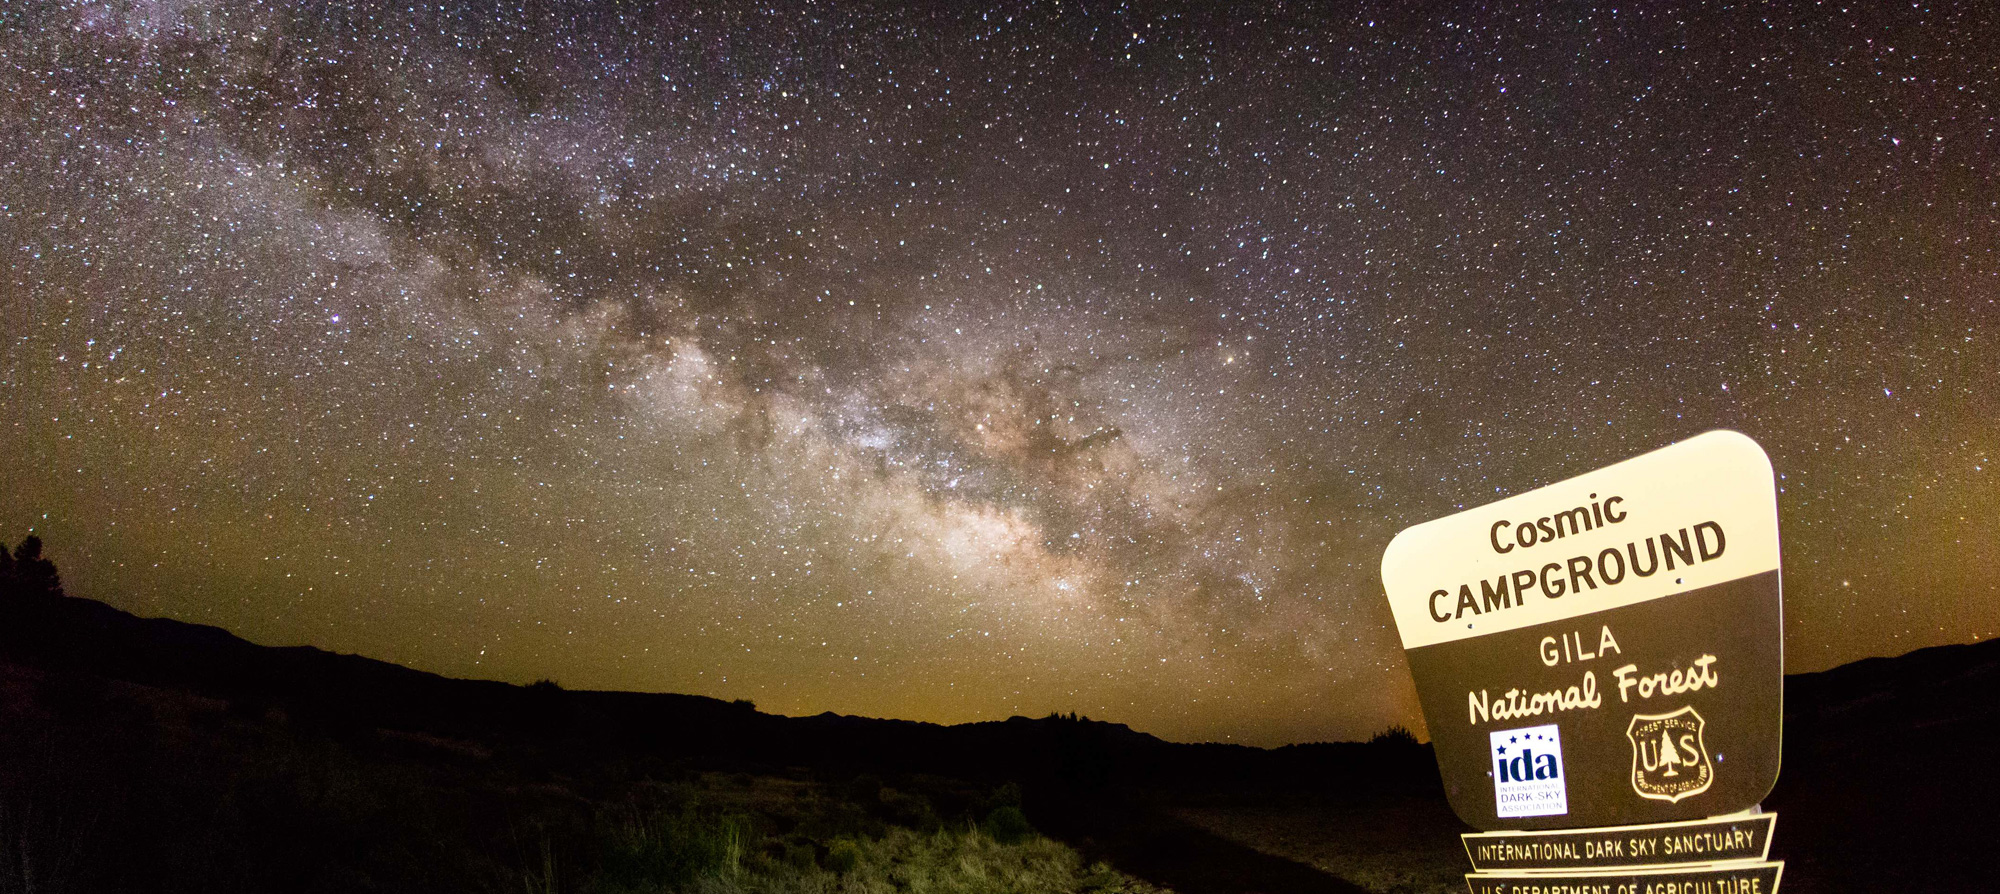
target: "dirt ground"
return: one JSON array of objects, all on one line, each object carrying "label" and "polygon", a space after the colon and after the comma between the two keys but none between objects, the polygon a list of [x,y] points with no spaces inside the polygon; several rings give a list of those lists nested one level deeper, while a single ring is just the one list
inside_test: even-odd
[{"label": "dirt ground", "polygon": [[1434,803],[1416,800],[1376,805],[1316,805],[1261,807],[1193,807],[1174,810],[1174,815],[1210,832],[1268,854],[1304,863],[1378,894],[1456,894],[1465,890],[1463,877],[1470,867],[1457,835],[1465,829],[1440,799]]}]

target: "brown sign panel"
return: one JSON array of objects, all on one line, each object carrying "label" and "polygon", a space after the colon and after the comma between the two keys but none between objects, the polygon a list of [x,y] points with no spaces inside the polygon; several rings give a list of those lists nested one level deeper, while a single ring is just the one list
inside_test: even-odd
[{"label": "brown sign panel", "polygon": [[1384,553],[1383,578],[1452,805],[1469,824],[1481,829],[1541,829],[1650,824],[1732,814],[1756,806],[1777,779],[1782,712],[1782,624],[1775,480],[1763,451],[1742,434],[1718,431],[1502,501],[1404,530]]},{"label": "brown sign panel", "polygon": [[1757,862],[1641,870],[1607,870],[1600,872],[1552,874],[1546,873],[1474,873],[1466,876],[1469,894],[1777,894],[1783,863]]},{"label": "brown sign panel", "polygon": [[1628,868],[1763,859],[1767,858],[1776,814],[1769,813],[1650,825],[1530,832],[1471,833],[1461,836],[1474,869],[1478,872],[1571,870],[1617,867]]}]

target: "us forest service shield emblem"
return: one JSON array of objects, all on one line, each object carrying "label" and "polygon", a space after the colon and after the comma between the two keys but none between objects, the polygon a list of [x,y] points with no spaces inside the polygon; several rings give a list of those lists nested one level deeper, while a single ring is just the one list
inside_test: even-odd
[{"label": "us forest service shield emblem", "polygon": [[1641,797],[1674,803],[1708,790],[1713,781],[1714,771],[1703,736],[1705,721],[1690,705],[1669,713],[1656,715],[1638,714],[1629,723],[1627,734],[1633,748],[1632,787]]}]

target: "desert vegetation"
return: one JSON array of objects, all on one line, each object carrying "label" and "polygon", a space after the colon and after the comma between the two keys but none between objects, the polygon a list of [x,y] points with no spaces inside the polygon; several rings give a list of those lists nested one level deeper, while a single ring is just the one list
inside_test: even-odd
[{"label": "desert vegetation", "polygon": [[[394,686],[365,698],[334,679],[319,687],[273,686],[254,673],[157,673],[160,656],[136,656],[105,633],[99,622],[146,624],[63,595],[59,577],[34,537],[0,552],[0,603],[8,627],[0,660],[0,894],[112,891],[472,891],[595,894],[779,892],[1137,892],[1157,890],[1036,832],[1022,811],[1019,785],[920,775],[885,778],[849,769],[782,767],[715,756],[696,760],[671,748],[612,747],[577,733],[573,695],[547,679],[517,690],[511,711],[492,712],[484,724],[411,723],[429,712],[395,704]],[[196,654],[219,633],[168,626],[168,634],[194,637],[161,655]],[[664,740],[703,724],[682,718],[669,723]],[[753,704],[721,706],[726,716],[755,716]]]},{"label": "desert vegetation", "polygon": [[866,778],[831,787],[782,778],[713,774],[676,788],[671,799],[680,803],[647,813],[617,809],[598,816],[580,836],[573,830],[560,844],[549,834],[540,838],[519,875],[523,889],[538,894],[569,890],[599,894],[682,891],[722,894],[886,894],[890,892],[1106,892],[1139,892],[1159,890],[1099,863],[1089,865],[1071,848],[1036,833],[1015,804],[999,803],[981,819],[941,820],[923,795],[899,790]]},{"label": "desert vegetation", "polygon": [[375,728],[333,727],[259,703],[241,704],[116,680],[0,664],[0,892],[357,890],[628,894],[647,892],[1136,892],[1156,890],[1035,831],[1019,808],[1019,789],[928,777],[894,780],[803,770],[713,771],[674,761],[571,764],[517,744]]}]

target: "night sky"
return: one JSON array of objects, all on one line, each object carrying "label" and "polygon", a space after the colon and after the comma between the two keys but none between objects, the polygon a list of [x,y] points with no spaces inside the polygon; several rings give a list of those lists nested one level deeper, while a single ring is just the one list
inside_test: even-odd
[{"label": "night sky", "polygon": [[354,11],[340,4],[161,1],[0,7],[0,539],[44,536],[71,592],[139,612],[220,625],[260,643],[320,645],[453,675],[746,698],[777,713],[848,713],[949,722],[1073,710],[1179,740],[1344,740],[1420,719],[1378,576],[1382,547],[1400,529],[1723,426],[1761,441],[1781,475],[1789,670],[2000,635],[2000,28],[1986,3],[1731,8],[1274,4],[1255,12],[1064,3],[916,10],[866,4],[438,7]]}]

